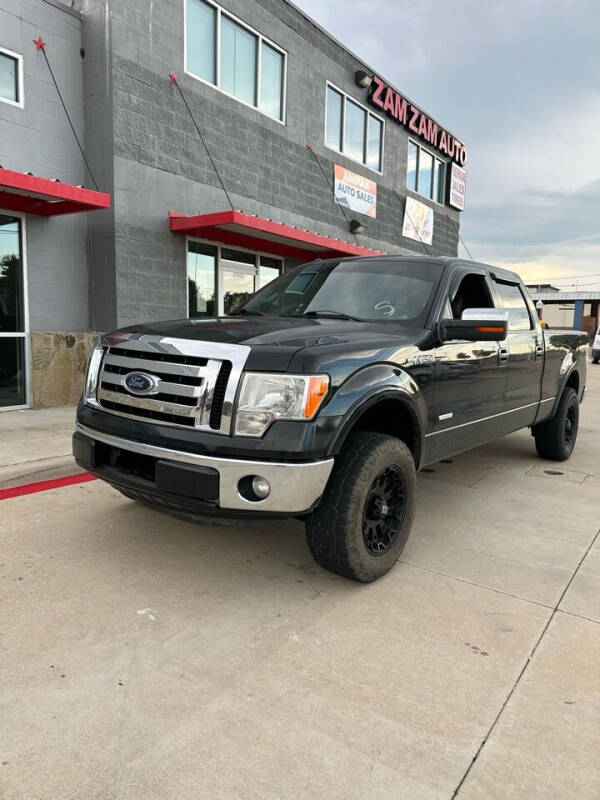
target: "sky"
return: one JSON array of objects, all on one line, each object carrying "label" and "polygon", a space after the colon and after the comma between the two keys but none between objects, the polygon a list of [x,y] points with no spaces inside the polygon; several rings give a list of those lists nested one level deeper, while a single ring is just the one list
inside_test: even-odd
[{"label": "sky", "polygon": [[550,282],[564,289],[600,289],[600,0],[455,0],[451,3],[438,0],[294,0],[298,6],[398,89],[465,143],[469,151],[466,207],[461,218],[461,234],[475,259],[516,269],[527,282]]}]

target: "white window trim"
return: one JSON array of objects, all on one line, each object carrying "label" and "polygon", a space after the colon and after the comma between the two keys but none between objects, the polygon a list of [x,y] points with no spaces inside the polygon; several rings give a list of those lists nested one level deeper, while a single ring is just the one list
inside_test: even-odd
[{"label": "white window trim", "polygon": [[22,276],[23,292],[23,303],[24,331],[18,332],[0,332],[0,338],[21,338],[25,340],[25,365],[26,399],[25,404],[10,406],[0,406],[0,412],[31,408],[32,404],[31,351],[29,309],[27,263],[26,218],[24,213],[7,210],[0,208],[0,214],[20,219]]},{"label": "white window trim", "polygon": [[[257,111],[268,119],[285,126],[287,115],[287,63],[288,55],[286,51],[268,38],[227,10],[223,8],[212,0],[203,0],[206,4],[211,6],[216,10],[215,71],[216,82],[212,83],[194,73],[188,69],[187,59],[187,8],[188,0],[183,0],[184,6],[184,72],[191,77],[249,108]],[[257,104],[255,105],[246,102],[236,97],[220,87],[220,76],[221,20],[223,14],[258,38],[256,73],[256,92]],[[261,90],[262,45],[263,41],[283,56],[282,109],[282,119],[277,118],[270,115],[259,107]]]},{"label": "white window trim", "polygon": [[17,76],[19,101],[14,101],[0,96],[0,101],[9,105],[23,109],[24,107],[24,85],[23,62],[23,56],[20,54],[9,50],[0,46],[0,54],[5,55],[16,60],[17,62]]},{"label": "white window trim", "polygon": [[[213,241],[194,236],[186,235],[185,265],[186,291],[186,316],[189,315],[189,284],[187,272],[187,258],[189,250],[189,242],[192,241],[207,245],[215,248],[217,252],[215,282],[216,308],[216,317],[224,316],[223,298],[221,295],[222,284],[221,275],[221,253],[222,249],[231,250],[237,250],[241,252],[245,252],[255,256],[254,270],[258,270],[260,266],[259,259],[262,256],[279,260],[281,264],[281,271],[280,275],[283,275],[285,270],[285,260],[283,256],[277,256],[267,252],[245,248],[233,245],[226,245]],[[248,264],[247,267],[251,268],[252,265]],[[207,317],[207,319],[212,319],[215,317]]]},{"label": "white window trim", "polygon": [[[443,189],[443,194],[444,202],[441,203],[436,199],[427,196],[418,191],[411,188],[406,185],[406,190],[417,198],[428,200],[438,206],[443,207],[447,205],[445,201],[446,196],[447,178],[447,172],[449,163],[442,158],[433,151],[428,148],[423,146],[416,140],[409,137],[407,143],[406,157],[407,171],[408,174],[408,156],[410,143],[414,144],[419,150],[427,153],[433,157],[435,167],[435,161],[439,161],[444,164]],[[418,185],[418,176],[420,165],[420,158],[417,165],[417,187]]]},{"label": "white window trim", "polygon": [[[324,144],[326,148],[345,157],[349,160],[364,167],[369,170],[379,175],[383,175],[384,154],[385,142],[385,119],[344,91],[330,81],[326,81],[325,102],[324,129]],[[345,119],[346,113],[345,108],[347,100],[349,100],[367,112],[367,127],[365,133],[368,137],[368,115],[372,116],[382,124],[382,133],[380,158],[381,168],[378,170],[344,152],[345,126]],[[341,133],[342,141],[342,150],[327,144],[327,94],[329,87],[340,94],[344,97],[342,109],[342,129]],[[368,147],[368,138],[364,146]]]}]

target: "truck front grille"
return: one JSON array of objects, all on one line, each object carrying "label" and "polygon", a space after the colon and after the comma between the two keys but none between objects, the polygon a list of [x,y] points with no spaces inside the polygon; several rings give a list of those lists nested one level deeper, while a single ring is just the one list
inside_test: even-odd
[{"label": "truck front grille", "polygon": [[[110,336],[101,362],[97,386],[97,403],[104,410],[124,416],[166,424],[222,433],[230,433],[233,400],[249,348],[235,345],[225,345],[149,336],[137,335],[138,338],[112,337],[118,341],[112,345]],[[129,392],[124,379],[132,372],[140,372],[152,378],[155,384],[152,393],[142,395]],[[197,351],[204,348],[208,351],[205,356]]]}]

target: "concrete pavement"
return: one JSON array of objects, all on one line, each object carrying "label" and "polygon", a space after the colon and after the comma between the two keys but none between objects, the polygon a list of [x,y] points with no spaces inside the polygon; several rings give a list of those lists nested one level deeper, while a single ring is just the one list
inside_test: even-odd
[{"label": "concrete pavement", "polygon": [[[251,800],[393,800],[533,800],[596,799],[600,793],[600,549],[600,367],[589,366],[589,393],[582,407],[580,435],[574,456],[564,465],[538,460],[529,432],[520,432],[420,474],[418,517],[401,562],[387,577],[369,587],[354,584],[320,570],[310,558],[300,523],[266,523],[259,528],[190,525],[140,507],[98,481],[3,501],[0,505],[2,553],[0,571],[0,796],[5,800]],[[34,453],[51,452],[42,429]]]}]

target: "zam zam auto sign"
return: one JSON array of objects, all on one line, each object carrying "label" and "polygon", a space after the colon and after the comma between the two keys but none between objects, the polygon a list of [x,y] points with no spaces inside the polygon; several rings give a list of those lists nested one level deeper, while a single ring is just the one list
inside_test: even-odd
[{"label": "zam zam auto sign", "polygon": [[463,168],[467,161],[467,148],[451,134],[376,75],[373,75],[369,90],[368,100],[374,106],[383,111],[393,120],[404,127],[421,140],[435,148]]},{"label": "zam zam auto sign", "polygon": [[335,202],[351,210],[373,218],[376,217],[377,183],[336,164],[334,168],[334,196]]}]

